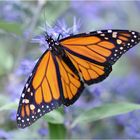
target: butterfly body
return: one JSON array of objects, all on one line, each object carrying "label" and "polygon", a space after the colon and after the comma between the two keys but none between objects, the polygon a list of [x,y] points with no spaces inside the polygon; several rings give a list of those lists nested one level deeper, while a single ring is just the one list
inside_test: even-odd
[{"label": "butterfly body", "polygon": [[73,64],[65,52],[63,48],[59,42],[58,38],[57,40],[55,40],[50,36],[47,34],[45,37],[46,42],[49,46],[48,50],[53,54],[51,55],[58,56],[60,60],[61,58],[69,68],[72,69],[73,72],[78,76],[79,76],[78,72]]},{"label": "butterfly body", "polygon": [[48,50],[50,51],[55,55],[59,56],[63,56],[64,54],[64,53],[61,47],[60,46],[59,42],[54,40],[51,36],[47,35],[45,37],[46,43],[47,43],[49,47]]},{"label": "butterfly body", "polygon": [[47,113],[54,109],[58,108],[62,104],[66,106],[72,105],[80,96],[84,88],[84,83],[89,85],[103,81],[109,75],[112,70],[112,65],[127,51],[139,42],[140,42],[140,33],[134,31],[122,30],[101,30],[103,31],[98,31],[70,36],[62,39],[57,39],[56,41],[50,36],[46,33],[44,36],[46,41],[49,47],[40,58],[34,68],[31,74],[26,83],[22,93],[17,114],[17,123],[19,128],[24,128],[30,125],[46,113]]}]

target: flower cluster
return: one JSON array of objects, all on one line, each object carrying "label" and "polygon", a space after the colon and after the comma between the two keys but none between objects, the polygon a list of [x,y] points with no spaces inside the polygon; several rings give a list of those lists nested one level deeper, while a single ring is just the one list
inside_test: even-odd
[{"label": "flower cluster", "polygon": [[[139,15],[136,11],[140,9],[140,2],[121,3],[108,1],[79,1],[73,0],[69,2],[69,5],[64,12],[60,15],[54,16],[59,18],[53,19],[56,23],[52,26],[49,25],[47,21],[44,26],[45,27],[40,27],[42,34],[34,37],[31,44],[33,43],[37,43],[42,47],[38,48],[43,52],[49,47],[45,39],[44,34],[46,32],[56,40],[60,37],[60,39],[80,32],[87,31],[93,31],[98,29],[113,28],[129,28],[134,26],[135,28],[139,29],[139,24],[137,27],[137,23],[139,23]],[[90,109],[103,104],[107,102],[107,103],[119,101],[140,102],[140,95],[139,93],[140,89],[139,85],[140,81],[140,77],[138,72],[132,70],[132,71],[124,74],[120,76],[119,74],[121,67],[119,64],[119,69],[116,73],[109,76],[111,78],[108,78],[102,82],[89,87],[86,87],[80,98],[76,101],[74,105],[68,108],[65,108],[65,120],[64,125],[69,126],[71,122],[74,117],[87,109]],[[123,115],[115,116],[114,118],[97,122],[93,124],[80,125],[73,130],[75,131],[74,136],[80,137],[84,137],[103,138],[109,136],[112,138],[117,138],[118,135],[121,138],[140,138],[140,112],[136,111]],[[27,47],[27,53],[26,58],[27,59],[23,58],[19,66],[6,77],[5,83],[5,87],[3,89],[8,96],[5,96],[12,102],[19,102],[20,96],[25,83],[30,73],[35,65],[34,61],[29,58],[31,58],[30,54],[36,54],[37,50],[32,49],[36,47]],[[28,25],[32,16],[35,12],[34,8],[31,8],[35,6],[36,2],[28,2],[22,3],[19,1],[4,1],[0,3],[0,19],[6,22],[15,22],[19,23],[24,27]],[[0,131],[0,139],[11,139],[15,134],[13,131],[21,132],[14,127],[10,124],[5,130],[1,128]],[[48,134],[47,126],[37,122],[39,124],[35,130],[35,136],[42,138],[46,138]],[[22,37],[24,37],[24,41],[28,40],[29,35],[32,29],[25,28],[23,31]],[[16,111],[14,108],[11,112],[7,122],[15,122]],[[131,57],[135,57],[139,54],[133,49],[125,56]],[[76,16],[73,21],[73,25],[70,27],[68,27],[71,15]],[[56,3],[50,0],[47,4],[47,10],[54,4]],[[34,127],[32,128],[27,128],[27,134],[33,131]],[[130,7],[135,10],[126,10]],[[58,2],[63,6],[64,2]],[[67,21],[65,17],[69,17]],[[10,46],[9,53],[12,47]],[[11,130],[7,133],[6,130]],[[57,4],[55,8],[59,7]],[[10,41],[11,38],[7,37]],[[115,76],[117,72],[118,76]],[[38,25],[40,22],[37,22]],[[30,4],[32,3],[32,7]],[[26,134],[24,130],[25,136]]]}]

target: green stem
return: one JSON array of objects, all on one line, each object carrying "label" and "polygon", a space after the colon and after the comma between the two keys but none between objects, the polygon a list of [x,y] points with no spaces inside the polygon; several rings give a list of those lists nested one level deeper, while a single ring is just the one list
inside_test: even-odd
[{"label": "green stem", "polygon": [[[64,140],[66,138],[67,132],[67,128],[66,128],[64,123],[62,124],[60,124],[48,123],[49,135],[50,139],[59,139]],[[61,113],[62,113],[63,116],[64,114],[64,108],[62,107],[57,110]]]},{"label": "green stem", "polygon": [[64,140],[66,137],[66,132],[67,134],[66,129],[64,125],[65,124],[58,124],[48,123],[49,133],[50,140],[51,139],[59,139]]}]

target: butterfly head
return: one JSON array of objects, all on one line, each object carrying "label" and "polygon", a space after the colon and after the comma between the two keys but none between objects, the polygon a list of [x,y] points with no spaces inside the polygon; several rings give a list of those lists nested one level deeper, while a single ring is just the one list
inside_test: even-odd
[{"label": "butterfly head", "polygon": [[48,33],[45,33],[45,39],[48,44],[50,49],[55,48],[53,47],[57,45],[56,42],[52,37],[53,36],[48,35]]},{"label": "butterfly head", "polygon": [[60,46],[59,42],[53,39],[52,36],[48,35],[48,33],[45,33],[45,39],[49,46],[49,49],[53,54],[58,56],[59,54],[59,56],[64,54],[64,53]]}]

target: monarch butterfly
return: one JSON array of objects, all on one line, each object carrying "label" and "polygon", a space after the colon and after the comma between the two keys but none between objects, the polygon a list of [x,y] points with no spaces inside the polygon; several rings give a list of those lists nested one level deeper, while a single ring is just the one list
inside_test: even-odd
[{"label": "monarch butterfly", "polygon": [[49,47],[40,58],[38,61],[26,83],[21,96],[17,113],[17,123],[19,128],[24,128],[30,125],[46,113],[52,110],[58,108],[62,104],[68,106],[74,103],[78,99],[84,88],[84,84],[91,84],[100,82],[108,76],[112,70],[112,65],[127,51],[139,42],[140,42],[140,33],[134,31],[122,30],[104,30],[100,31],[97,31],[86,33],[79,34],[70,36],[62,39],[55,40],[45,32],[45,39],[47,44],[48,42]]}]

